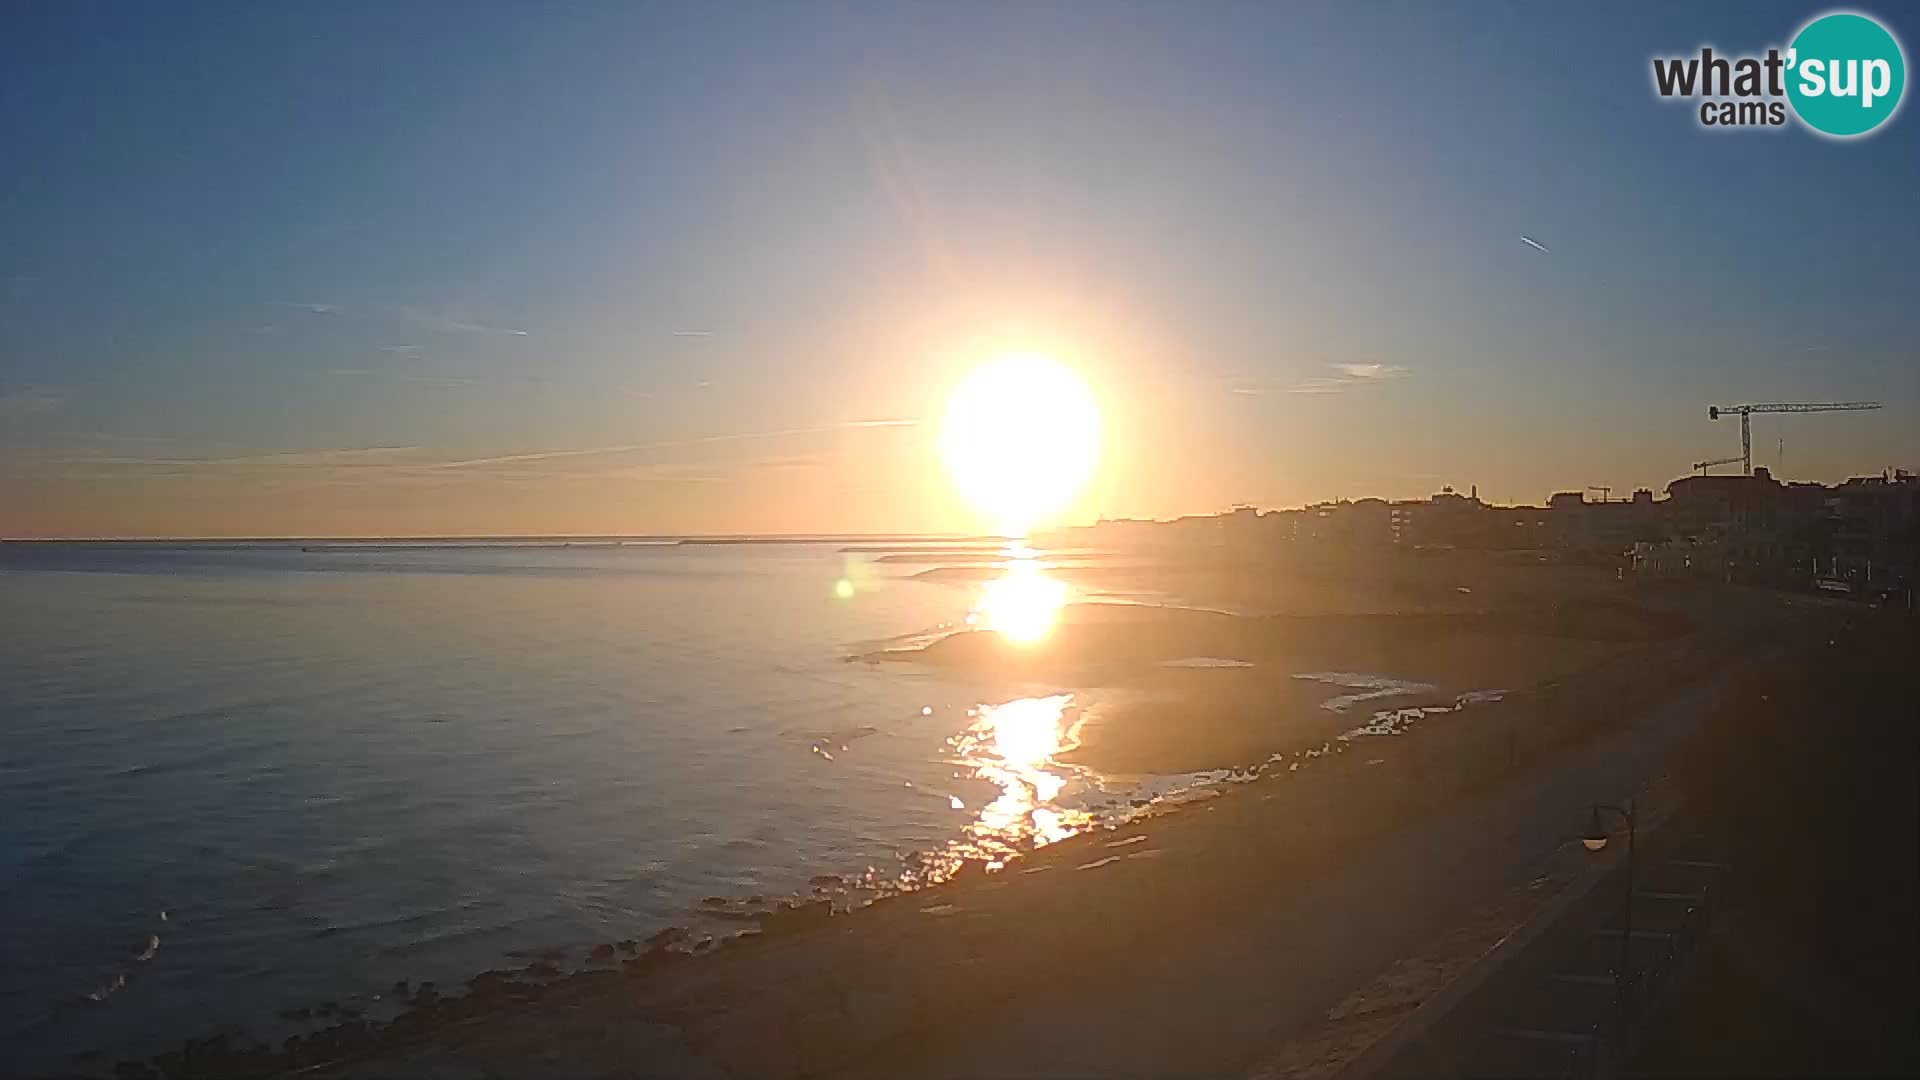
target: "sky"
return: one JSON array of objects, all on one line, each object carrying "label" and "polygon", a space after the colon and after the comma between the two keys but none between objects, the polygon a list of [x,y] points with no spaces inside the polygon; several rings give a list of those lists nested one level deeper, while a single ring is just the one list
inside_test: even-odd
[{"label": "sky", "polygon": [[[1662,488],[1698,460],[1738,453],[1738,425],[1706,418],[1709,403],[1879,399],[1878,413],[1755,418],[1754,460],[1792,478],[1828,481],[1920,464],[1920,116],[1908,107],[1875,136],[1842,143],[1799,129],[1713,132],[1651,90],[1650,56],[1780,46],[1821,7],[1794,5],[1349,5],[1050,3],[489,4],[13,4],[0,52],[0,536],[195,536],[967,532],[983,522],[948,483],[938,449],[943,401],[969,368],[1004,352],[1048,354],[1078,373],[1100,405],[1103,455],[1091,485],[1062,517],[1158,516],[1460,488],[1522,504],[1590,486]],[[1894,33],[1920,36],[1920,17],[1887,7]]]}]

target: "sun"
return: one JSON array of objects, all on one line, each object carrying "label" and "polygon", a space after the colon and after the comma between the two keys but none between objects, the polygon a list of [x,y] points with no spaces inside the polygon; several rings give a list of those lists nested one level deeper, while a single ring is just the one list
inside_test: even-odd
[{"label": "sun", "polygon": [[1045,519],[1064,510],[1088,483],[1099,457],[1099,410],[1089,390],[1071,370],[1047,357],[1014,354],[989,361],[969,373],[953,392],[947,404],[942,439],[942,455],[957,490],[992,520],[1003,535],[1022,536]]}]

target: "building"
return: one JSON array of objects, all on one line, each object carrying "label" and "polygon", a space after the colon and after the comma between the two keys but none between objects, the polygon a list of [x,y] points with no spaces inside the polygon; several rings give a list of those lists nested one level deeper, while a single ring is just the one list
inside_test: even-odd
[{"label": "building", "polygon": [[1782,484],[1761,467],[1751,475],[1696,475],[1671,481],[1662,500],[1643,487],[1626,499],[1589,501],[1582,491],[1553,494],[1545,506],[1494,506],[1447,486],[1427,499],[1329,501],[1293,509],[1263,511],[1243,505],[1221,514],[1191,515],[1169,521],[1107,520],[1055,534],[1054,543],[1115,549],[1199,552],[1252,565],[1287,548],[1333,556],[1370,552],[1449,550],[1505,553],[1507,557],[1619,567],[1647,577],[1784,585],[1819,582],[1828,588],[1907,596],[1920,576],[1920,479],[1905,470],[1854,479],[1833,488],[1807,483]]},{"label": "building", "polygon": [[1757,468],[1752,476],[1688,476],[1669,483],[1664,528],[1671,538],[1718,546],[1725,562],[1716,575],[1733,581],[1776,582],[1809,575],[1826,511],[1816,492],[1825,490],[1817,485],[1786,485],[1774,480],[1766,468]]},{"label": "building", "polygon": [[1880,476],[1854,478],[1821,493],[1828,527],[1813,560],[1814,575],[1871,589],[1911,585],[1920,575],[1920,566],[1916,566],[1916,550],[1920,548],[1920,478],[1904,470],[1892,470]]}]

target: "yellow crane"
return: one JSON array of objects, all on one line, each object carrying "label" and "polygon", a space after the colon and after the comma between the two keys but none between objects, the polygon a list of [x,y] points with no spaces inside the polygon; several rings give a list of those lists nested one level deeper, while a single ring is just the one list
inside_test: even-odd
[{"label": "yellow crane", "polygon": [[[1716,420],[1723,415],[1739,414],[1741,422],[1742,453],[1739,459],[1744,475],[1752,475],[1750,416],[1754,413],[1805,413],[1876,410],[1882,407],[1879,402],[1859,401],[1830,403],[1780,403],[1746,404],[1730,406],[1710,406],[1708,411],[1709,419]],[[1728,463],[1736,459],[1725,459],[1721,461],[1696,463],[1695,467],[1703,471],[1710,465]]]}]

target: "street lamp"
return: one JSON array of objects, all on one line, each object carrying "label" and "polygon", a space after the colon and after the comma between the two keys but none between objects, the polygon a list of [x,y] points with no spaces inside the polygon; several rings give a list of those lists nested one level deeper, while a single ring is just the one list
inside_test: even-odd
[{"label": "street lamp", "polygon": [[1627,825],[1629,843],[1627,855],[1626,881],[1620,956],[1614,975],[1616,1015],[1616,1034],[1621,1033],[1624,1027],[1628,969],[1631,948],[1635,861],[1636,823],[1632,801],[1626,807],[1594,802],[1588,828],[1581,838],[1582,845],[1590,852],[1599,852],[1607,846],[1609,838],[1603,826],[1600,812],[1607,811],[1618,815]]}]

